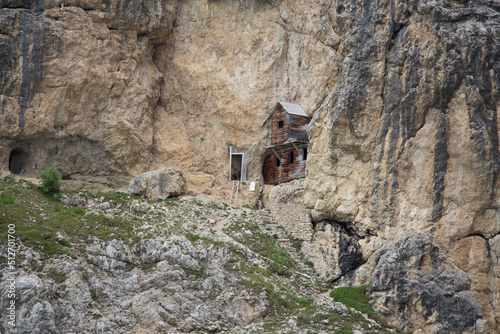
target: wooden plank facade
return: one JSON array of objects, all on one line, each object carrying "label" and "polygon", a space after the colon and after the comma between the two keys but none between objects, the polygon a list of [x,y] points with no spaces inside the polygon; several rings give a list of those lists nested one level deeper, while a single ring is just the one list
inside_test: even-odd
[{"label": "wooden plank facade", "polygon": [[276,106],[274,111],[271,115],[271,124],[270,145],[266,147],[266,152],[262,172],[265,184],[276,184],[293,180],[305,177],[305,170],[307,157],[308,141],[307,126],[311,118],[306,114],[300,106],[294,104],[279,102]]},{"label": "wooden plank facade", "polygon": [[[273,184],[273,185],[305,177],[305,171],[307,156],[307,145],[299,145],[301,146],[285,148],[277,152],[278,157],[273,152],[264,158],[263,175],[265,184]],[[276,162],[280,156],[280,163]]]},{"label": "wooden plank facade", "polygon": [[284,108],[280,106],[276,111],[272,118],[271,139],[271,145],[277,145],[286,142],[288,138],[289,130],[288,116]]}]

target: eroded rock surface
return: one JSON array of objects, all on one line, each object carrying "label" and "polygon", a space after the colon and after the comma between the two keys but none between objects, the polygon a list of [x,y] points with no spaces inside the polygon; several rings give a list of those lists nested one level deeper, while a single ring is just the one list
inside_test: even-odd
[{"label": "eroded rock surface", "polygon": [[118,1],[52,1],[2,2],[0,13],[1,74],[0,87],[2,112],[0,118],[1,133],[0,146],[2,153],[1,164],[6,170],[12,162],[12,150],[20,152],[25,156],[22,166],[26,174],[34,175],[50,166],[57,166],[65,177],[82,175],[103,176],[136,173],[151,161],[153,111],[159,99],[161,74],[153,63],[154,45],[162,42],[171,30],[176,11],[176,2],[154,1],[145,2],[132,0],[123,5]]},{"label": "eroded rock surface", "polygon": [[140,195],[153,199],[165,199],[174,196],[181,196],[187,194],[187,184],[181,170],[174,168],[167,168],[160,170],[147,172],[136,176],[130,182],[128,188],[129,193]]},{"label": "eroded rock surface", "polygon": [[385,317],[398,324],[403,330],[410,331],[414,328],[425,328],[426,332],[440,333],[449,332],[455,333],[473,329],[477,320],[482,317],[482,310],[470,289],[472,280],[461,270],[449,262],[444,254],[428,235],[420,234],[410,234],[393,244],[383,248],[375,255],[373,273],[369,282],[367,293],[368,298],[376,310]]},{"label": "eroded rock surface", "polygon": [[373,231],[376,237],[366,243],[379,246],[414,232],[430,234],[450,262],[454,263],[472,279],[471,288],[493,333],[500,329],[498,295],[500,288],[498,253],[491,245],[500,231],[498,186],[499,154],[498,145],[499,47],[498,36],[499,26],[498,5],[489,2],[421,1],[408,2],[398,1],[337,1],[333,26],[340,38],[343,57],[337,84],[333,90],[331,99],[315,115],[311,133],[312,138],[307,170],[305,202],[313,211],[313,218],[318,222],[328,220],[353,222],[361,231]]}]

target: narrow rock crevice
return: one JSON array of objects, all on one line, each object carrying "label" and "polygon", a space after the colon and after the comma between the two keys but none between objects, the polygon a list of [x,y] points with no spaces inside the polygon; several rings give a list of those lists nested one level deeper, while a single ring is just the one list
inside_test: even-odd
[{"label": "narrow rock crevice", "polygon": [[336,243],[335,247],[338,252],[338,263],[336,264],[339,268],[341,272],[341,276],[332,281],[336,281],[345,276],[349,276],[351,274],[358,268],[365,263],[362,256],[359,240],[364,239],[375,234],[371,231],[361,232],[352,222],[342,222],[329,220],[320,222],[313,223],[314,229],[316,231],[326,232],[327,226],[331,226],[335,238],[334,243]]},{"label": "narrow rock crevice", "polygon": [[448,166],[448,162],[449,156],[447,148],[448,146],[448,142],[449,120],[445,113],[441,119],[435,136],[436,144],[434,150],[434,161],[433,184],[433,191],[434,195],[432,217],[433,222],[437,222],[442,217],[443,211],[443,195],[445,187],[445,177]]}]

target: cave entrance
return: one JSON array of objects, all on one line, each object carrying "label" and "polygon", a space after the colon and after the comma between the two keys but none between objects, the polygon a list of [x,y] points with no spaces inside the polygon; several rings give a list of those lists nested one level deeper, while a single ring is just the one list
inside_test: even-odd
[{"label": "cave entrance", "polygon": [[24,174],[26,171],[28,164],[29,157],[27,153],[20,149],[13,149],[10,154],[9,161],[9,170],[14,174]]}]

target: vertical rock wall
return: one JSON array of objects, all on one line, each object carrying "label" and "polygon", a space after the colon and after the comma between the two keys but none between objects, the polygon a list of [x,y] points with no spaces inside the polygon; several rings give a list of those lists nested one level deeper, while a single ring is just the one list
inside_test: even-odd
[{"label": "vertical rock wall", "polygon": [[229,169],[228,162],[228,147],[232,145],[244,151],[248,164],[248,178],[254,181],[261,181],[264,149],[268,134],[265,123],[278,101],[295,101],[311,114],[327,99],[336,76],[337,53],[310,30],[324,28],[326,36],[334,33],[330,26],[320,27],[308,22],[308,27],[296,26],[288,21],[298,22],[304,19],[287,14],[290,8],[297,7],[310,17],[323,15],[319,7],[312,1],[281,5],[262,1],[198,1],[190,0],[180,4],[174,28],[166,43],[156,49],[155,62],[164,76],[159,106],[156,110],[154,145],[156,156],[155,166],[161,167],[172,164],[187,171],[188,181],[196,175],[211,175],[215,177],[212,184],[214,193],[228,184]]},{"label": "vertical rock wall", "polygon": [[78,2],[72,1],[2,2],[0,14],[1,73],[0,88],[1,113],[0,118],[0,165],[5,169],[9,167],[10,152],[15,149],[27,155],[22,168],[26,174],[35,174],[53,164],[66,176],[77,175],[103,175],[124,174],[143,169],[151,160],[153,110],[159,98],[159,86],[162,76],[152,61],[153,46],[163,41],[170,31],[176,8],[176,2],[153,1],[145,3],[127,0],[122,2],[88,1]]},{"label": "vertical rock wall", "polygon": [[329,219],[353,222],[361,230],[374,231],[378,239],[395,240],[411,232],[423,232],[431,235],[451,261],[473,278],[471,286],[493,333],[500,325],[498,297],[500,292],[498,249],[494,246],[500,230],[498,186],[499,159],[497,115],[500,54],[498,39],[499,19],[498,4],[484,1],[336,1],[334,28],[340,37],[343,59],[338,81],[331,100],[317,114],[305,187],[311,190],[305,198],[317,222]]},{"label": "vertical rock wall", "polygon": [[[216,195],[226,196],[228,145],[234,145],[245,152],[250,180],[261,180],[263,146],[268,134],[264,123],[278,99],[298,103],[313,117],[307,173],[299,198],[309,208],[316,231],[308,247],[315,249],[330,238],[335,250],[351,249],[356,256],[356,264],[367,261],[349,281],[368,282],[380,247],[416,231],[428,235],[450,261],[469,276],[472,289],[490,328],[500,328],[500,227],[498,185],[499,160],[498,123],[500,6],[496,1],[420,0],[333,0],[277,1],[237,0],[135,1],[47,1],[1,1],[0,18],[0,168],[31,174],[55,164],[66,177],[131,175],[144,170],[169,166],[182,168],[190,183]],[[325,270],[332,277],[342,276],[338,254],[331,253],[331,269]],[[356,234],[343,239],[341,235],[355,229]]]}]

